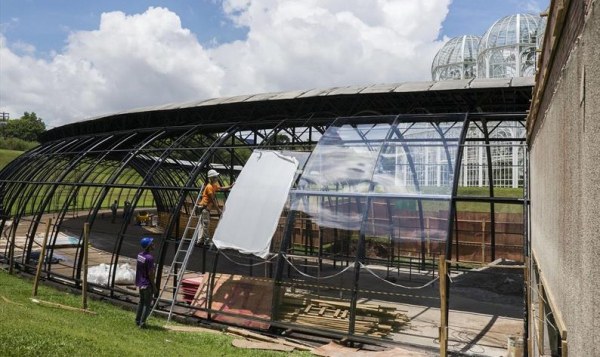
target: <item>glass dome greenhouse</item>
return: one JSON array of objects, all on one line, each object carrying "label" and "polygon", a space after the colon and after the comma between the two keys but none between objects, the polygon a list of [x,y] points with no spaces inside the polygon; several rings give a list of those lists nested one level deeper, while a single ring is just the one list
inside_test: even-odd
[{"label": "glass dome greenhouse", "polygon": [[471,35],[463,35],[449,40],[438,52],[433,60],[431,72],[432,74],[432,80],[437,81],[442,80],[465,79],[473,78],[477,77],[476,62],[480,37]]},{"label": "glass dome greenhouse", "polygon": [[535,58],[537,31],[540,20],[538,16],[527,14],[514,14],[502,18],[495,22],[486,32],[480,41],[477,61],[478,67],[478,77],[483,78],[498,78],[532,76],[535,74]]}]

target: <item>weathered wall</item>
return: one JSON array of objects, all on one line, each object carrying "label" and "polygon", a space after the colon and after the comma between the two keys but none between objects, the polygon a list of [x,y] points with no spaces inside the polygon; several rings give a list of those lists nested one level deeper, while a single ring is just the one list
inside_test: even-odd
[{"label": "weathered wall", "polygon": [[[574,46],[564,67],[555,87],[545,89],[555,92],[547,104],[547,112],[538,114],[539,128],[531,142],[531,200],[532,248],[548,284],[547,288],[554,296],[567,328],[569,356],[600,356],[600,96],[600,7],[597,1],[592,1],[580,39]],[[582,90],[585,97],[581,101]]]}]

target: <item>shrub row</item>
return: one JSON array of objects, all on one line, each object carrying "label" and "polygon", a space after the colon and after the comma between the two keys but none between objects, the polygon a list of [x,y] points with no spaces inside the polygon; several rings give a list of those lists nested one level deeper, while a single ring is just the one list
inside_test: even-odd
[{"label": "shrub row", "polygon": [[12,150],[21,151],[26,151],[32,149],[40,144],[37,142],[26,141],[18,138],[0,138],[0,149]]}]

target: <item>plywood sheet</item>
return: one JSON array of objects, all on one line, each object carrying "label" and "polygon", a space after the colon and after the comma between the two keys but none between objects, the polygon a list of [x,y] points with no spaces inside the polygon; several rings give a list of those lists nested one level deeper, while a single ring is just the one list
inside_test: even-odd
[{"label": "plywood sheet", "polygon": [[[273,285],[271,281],[267,279],[257,279],[238,275],[220,274],[215,274],[214,285],[212,296],[211,307],[214,310],[232,313],[238,316],[223,315],[216,313],[211,313],[211,319],[215,321],[224,322],[250,328],[267,330],[270,326],[270,323],[245,319],[242,316],[249,316],[263,319],[270,320],[272,303]],[[207,292],[210,279],[207,277],[202,283],[195,298],[194,305],[200,307],[207,308],[208,304]],[[204,311],[198,311],[194,314],[201,318],[208,319],[208,313]]]},{"label": "plywood sheet", "polygon": [[346,347],[333,342],[313,350],[312,353],[319,356],[328,357],[401,357],[427,357],[428,355],[424,353],[403,349],[398,347],[387,351],[365,351],[354,348]]},{"label": "plywood sheet", "polygon": [[253,349],[268,350],[288,352],[292,352],[294,349],[294,347],[282,345],[281,344],[266,342],[254,342],[240,339],[232,340],[232,345],[239,348]]}]

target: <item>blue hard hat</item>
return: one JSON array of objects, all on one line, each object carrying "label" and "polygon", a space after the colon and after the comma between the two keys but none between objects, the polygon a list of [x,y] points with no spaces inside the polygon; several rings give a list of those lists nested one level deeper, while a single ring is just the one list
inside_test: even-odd
[{"label": "blue hard hat", "polygon": [[149,237],[144,237],[146,238],[142,238],[140,242],[141,246],[145,249],[146,248],[151,244],[152,244],[154,239]]}]

